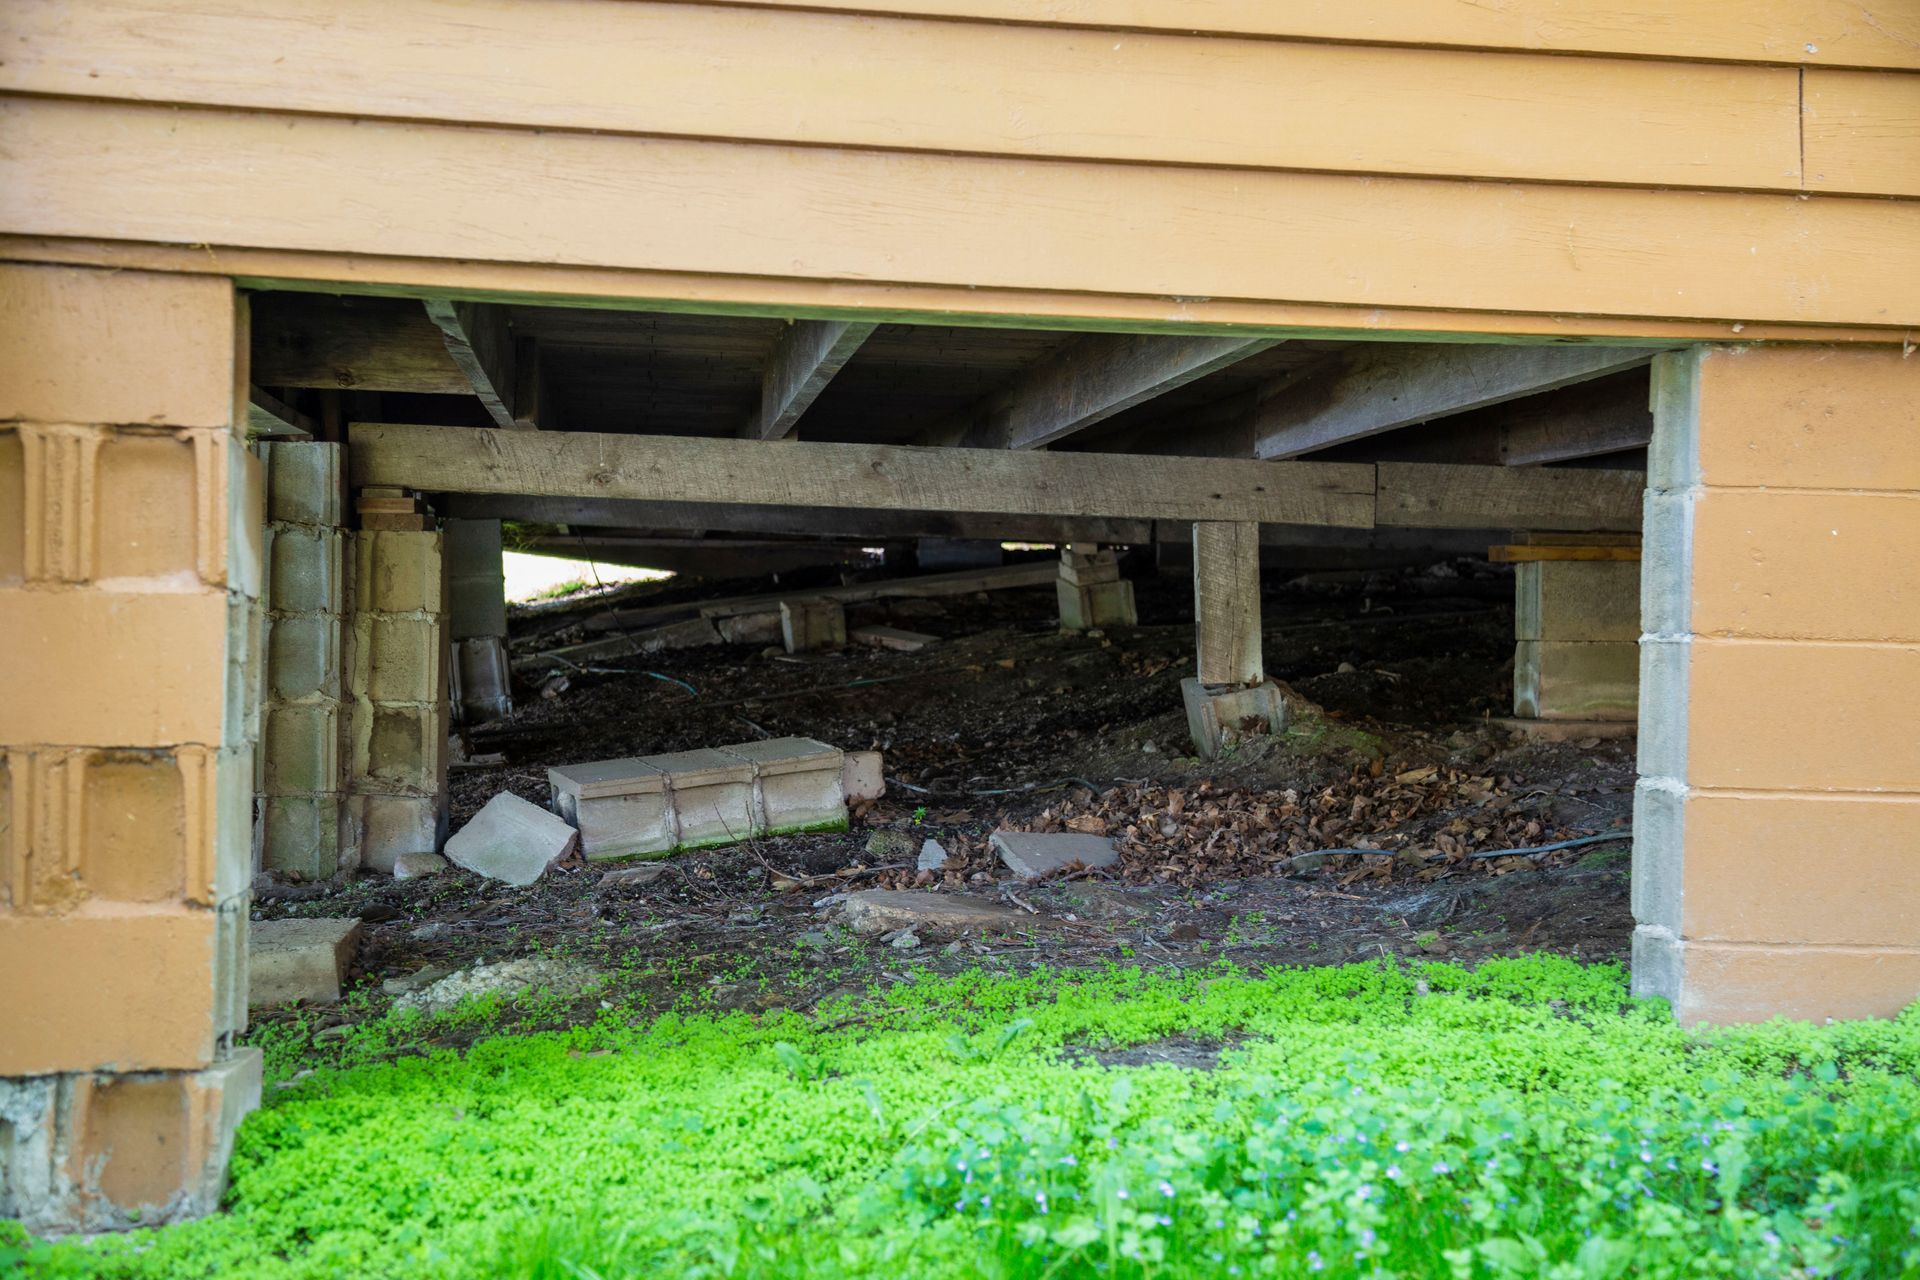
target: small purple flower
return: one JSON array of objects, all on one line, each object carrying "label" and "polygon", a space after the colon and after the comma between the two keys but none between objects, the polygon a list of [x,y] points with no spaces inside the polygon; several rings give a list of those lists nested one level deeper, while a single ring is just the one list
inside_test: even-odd
[{"label": "small purple flower", "polygon": [[1171,1198],[1175,1195],[1175,1189],[1169,1181],[1163,1179],[1158,1184],[1158,1188],[1163,1196]]}]

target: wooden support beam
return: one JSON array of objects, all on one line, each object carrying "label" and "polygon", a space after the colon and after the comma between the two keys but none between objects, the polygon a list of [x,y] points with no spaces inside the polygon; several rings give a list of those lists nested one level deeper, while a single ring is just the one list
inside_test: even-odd
[{"label": "wooden support beam", "polygon": [[516,419],[512,402],[516,389],[515,348],[505,309],[497,305],[426,298],[423,303],[429,317],[442,334],[448,354],[467,380],[469,393],[479,398],[488,414],[499,427],[514,429],[531,425]]},{"label": "wooden support beam", "polygon": [[1292,458],[1402,427],[1517,399],[1648,364],[1658,351],[1650,348],[1591,346],[1526,346],[1491,344],[1426,344],[1362,345],[1333,358],[1312,376],[1261,400],[1255,416],[1254,455],[1265,459]]},{"label": "wooden support beam", "polygon": [[317,425],[311,417],[289,406],[266,390],[256,385],[249,388],[247,435],[254,439],[310,441],[318,434]]},{"label": "wooden support beam", "polygon": [[1378,484],[1375,522],[1380,526],[1423,528],[1497,528],[1592,531],[1638,531],[1646,481],[1645,472],[1530,468],[1422,463],[1385,462],[1377,464]]},{"label": "wooden support beam", "polygon": [[538,343],[532,337],[517,337],[514,342],[513,366],[514,392],[511,405],[514,423],[522,429],[562,430],[550,372]]},{"label": "wooden support beam", "polygon": [[451,358],[441,332],[415,302],[405,299],[332,297],[318,294],[264,293],[251,298],[251,377],[255,383],[267,388],[319,388],[327,390],[392,391],[432,394],[472,394],[467,377]]},{"label": "wooden support beam", "polygon": [[977,406],[929,434],[931,443],[979,445],[1022,450],[1043,448],[1106,419],[1277,345],[1280,339],[1137,334],[1087,334],[1031,367]]},{"label": "wooden support beam", "polygon": [[1649,377],[1637,371],[1511,402],[1492,411],[1488,419],[1499,431],[1500,460],[1510,466],[1531,466],[1575,460],[1648,447],[1652,434]]},{"label": "wooden support beam", "polygon": [[1262,648],[1259,567],[1259,527],[1247,522],[1204,521],[1193,524],[1194,590],[1198,678],[1206,685],[1250,686],[1264,679]]},{"label": "wooden support beam", "polygon": [[777,341],[762,377],[760,399],[753,416],[740,433],[747,439],[778,440],[790,435],[804,413],[878,325],[841,321],[792,320]]},{"label": "wooden support beam", "polygon": [[355,485],[400,485],[435,492],[595,497],[816,507],[824,503],[878,509],[1174,519],[1243,519],[1267,522],[1366,527],[1372,523],[1374,471],[1364,464],[1256,463],[1244,460],[1156,459],[1150,462],[1124,455],[826,443],[796,443],[574,432],[531,434],[466,428],[356,423],[349,428]]}]

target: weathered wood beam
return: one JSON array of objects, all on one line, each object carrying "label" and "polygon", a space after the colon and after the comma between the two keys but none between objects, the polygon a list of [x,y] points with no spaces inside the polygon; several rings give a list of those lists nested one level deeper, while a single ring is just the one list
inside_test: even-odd
[{"label": "weathered wood beam", "polygon": [[524,428],[532,424],[516,420],[512,399],[516,390],[515,347],[505,308],[498,305],[427,298],[423,303],[426,313],[442,334],[448,354],[467,379],[470,393],[478,398],[495,424],[506,429]]},{"label": "weathered wood beam", "polygon": [[311,441],[317,433],[317,425],[311,417],[291,407],[261,387],[249,386],[247,433],[251,438],[296,441]]},{"label": "weathered wood beam", "polygon": [[748,439],[767,440],[788,437],[805,412],[878,325],[840,321],[799,320],[790,322],[778,339],[762,377],[759,404],[741,434]]},{"label": "weathered wood beam", "polygon": [[1026,450],[1045,447],[1122,412],[1277,345],[1280,339],[1136,334],[1088,334],[1027,369],[979,405],[931,433],[931,442]]},{"label": "weathered wood beam", "polygon": [[1605,531],[1638,529],[1646,480],[1644,472],[1503,467],[1409,462],[1378,463],[1377,525],[1420,528],[1495,528]]},{"label": "weathered wood beam", "polygon": [[1175,519],[1233,519],[1362,527],[1372,524],[1373,472],[1364,464],[1255,463],[1243,460],[1143,459],[1122,455],[825,443],[798,443],[571,432],[548,434],[424,426],[355,423],[350,427],[351,463],[356,485],[396,485],[436,492],[618,498],[816,507],[826,503],[876,509]]},{"label": "weathered wood beam", "polygon": [[251,307],[251,376],[254,382],[267,388],[310,388],[468,395],[472,392],[466,376],[451,357],[440,331],[417,304],[407,299],[339,298],[316,294],[264,293],[253,296]]},{"label": "weathered wood beam", "polygon": [[1650,443],[1653,425],[1648,376],[1631,373],[1512,402],[1494,411],[1491,420],[1499,429],[1501,461],[1511,466],[1532,466],[1594,457],[1646,447]]},{"label": "weathered wood beam", "polygon": [[1457,414],[1566,386],[1649,363],[1658,350],[1649,348],[1593,346],[1528,346],[1493,344],[1397,344],[1389,346],[1359,346],[1332,359],[1322,370],[1260,401],[1254,419],[1254,454],[1264,459],[1292,458],[1409,425]]},{"label": "weathered wood beam", "polygon": [[1245,522],[1195,522],[1192,531],[1195,617],[1198,677],[1204,684],[1246,686],[1264,680],[1259,567],[1259,527]]},{"label": "weathered wood beam", "polygon": [[514,392],[511,407],[515,423],[522,429],[562,430],[550,369],[536,340],[530,337],[516,337],[514,344],[513,366]]}]

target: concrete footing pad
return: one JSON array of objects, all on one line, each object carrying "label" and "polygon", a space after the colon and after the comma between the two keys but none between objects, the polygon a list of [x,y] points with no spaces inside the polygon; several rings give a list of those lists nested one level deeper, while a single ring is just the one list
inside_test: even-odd
[{"label": "concrete footing pad", "polygon": [[1110,866],[1118,861],[1118,851],[1112,840],[1102,836],[1071,832],[1033,832],[999,831],[990,836],[990,845],[1005,866],[1016,875],[1029,879],[1045,876],[1077,864],[1098,868]]},{"label": "concrete footing pad", "polygon": [[16,1220],[34,1233],[46,1236],[160,1226],[214,1213],[224,1192],[235,1130],[242,1119],[260,1104],[263,1070],[263,1051],[250,1047],[233,1050],[221,1060],[200,1070],[122,1074],[82,1073],[0,1079],[0,1131],[7,1136],[0,1155],[0,1218]]},{"label": "concrete footing pad", "polygon": [[249,935],[249,1005],[257,1007],[302,1002],[317,1004],[336,1003],[340,997],[340,985],[358,942],[362,924],[356,919],[280,919],[253,923]]},{"label": "concrete footing pad", "polygon": [[1286,705],[1279,687],[1269,680],[1247,687],[1219,687],[1206,685],[1196,677],[1189,677],[1180,683],[1190,734],[1197,755],[1209,760],[1250,737],[1279,733],[1286,724]]}]

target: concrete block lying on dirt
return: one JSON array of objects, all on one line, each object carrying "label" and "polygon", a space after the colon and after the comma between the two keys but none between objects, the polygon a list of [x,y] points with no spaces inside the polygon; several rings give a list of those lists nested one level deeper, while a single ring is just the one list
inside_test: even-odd
[{"label": "concrete block lying on dirt", "polygon": [[648,757],[643,760],[667,776],[670,803],[677,831],[676,847],[684,849],[724,845],[746,840],[755,834],[753,799],[754,771],[753,763],[723,750],[705,748]]},{"label": "concrete block lying on dirt", "polygon": [[1041,833],[999,831],[990,836],[990,845],[1010,871],[1019,876],[1030,879],[1054,873],[1077,863],[1096,868],[1110,866],[1118,861],[1118,850],[1108,837],[1073,832]]},{"label": "concrete block lying on dirt", "polygon": [[945,937],[961,934],[993,932],[1013,933],[1040,925],[1043,919],[1000,903],[960,895],[904,890],[865,890],[848,894],[838,908],[842,921],[857,934],[875,935],[907,930],[926,936]]},{"label": "concrete block lying on dirt", "polygon": [[362,923],[357,919],[275,919],[252,924],[249,936],[249,1006],[259,1007],[304,1001],[310,1003],[336,1003],[340,998],[340,983],[357,945]]},{"label": "concrete block lying on dirt", "polygon": [[845,752],[842,758],[842,787],[847,800],[877,800],[885,794],[882,753],[877,751]]},{"label": "concrete block lying on dirt", "polygon": [[780,603],[781,634],[785,649],[790,654],[843,648],[847,640],[844,607],[836,601],[817,598],[794,598]]},{"label": "concrete block lying on dirt", "polygon": [[479,874],[517,886],[531,885],[554,863],[575,851],[580,834],[563,819],[511,793],[503,792],[493,797],[470,822],[446,841],[445,853],[449,861]]},{"label": "concrete block lying on dirt", "polygon": [[847,829],[849,817],[842,784],[842,751],[809,738],[789,736],[721,748],[722,753],[748,762],[753,768],[753,813],[756,835]]},{"label": "concrete block lying on dirt", "polygon": [[393,872],[395,880],[405,880],[440,874],[449,868],[448,860],[437,853],[400,853],[395,859]]},{"label": "concrete block lying on dirt", "polygon": [[664,854],[672,850],[677,840],[665,772],[644,760],[627,758],[551,767],[548,772],[555,813],[578,828],[581,852],[590,860]]},{"label": "concrete block lying on dirt", "polygon": [[938,636],[882,625],[871,625],[852,629],[848,634],[850,640],[869,647],[905,652],[917,652],[938,641]]}]

